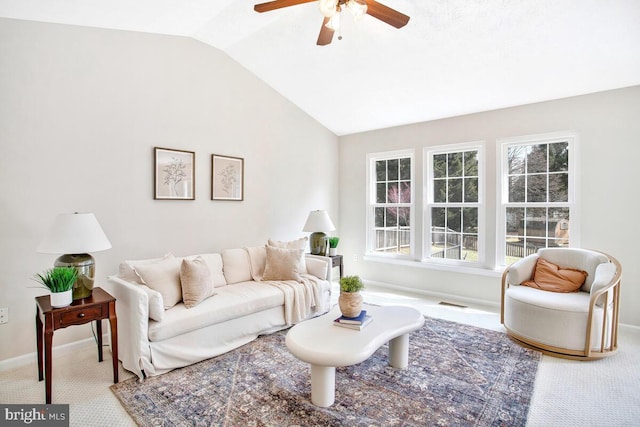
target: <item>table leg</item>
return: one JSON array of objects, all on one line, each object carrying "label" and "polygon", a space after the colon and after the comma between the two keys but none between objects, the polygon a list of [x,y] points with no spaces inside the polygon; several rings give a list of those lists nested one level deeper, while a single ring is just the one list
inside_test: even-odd
[{"label": "table leg", "polygon": [[117,325],[117,320],[115,308],[115,302],[111,302],[109,305],[109,322],[111,334],[111,345],[112,357],[113,373],[114,383],[118,383],[119,379],[118,378],[119,369],[118,362],[118,348]]},{"label": "table leg", "polygon": [[45,383],[46,404],[51,404],[52,400],[52,354],[53,324],[53,318],[51,314],[45,316],[44,345]]},{"label": "table leg", "polygon": [[100,319],[96,320],[96,328],[98,351],[98,361],[101,362],[103,361],[103,347],[102,326],[102,321],[103,320]]},{"label": "table leg", "polygon": [[389,341],[389,363],[392,367],[399,368],[406,368],[408,364],[409,334],[404,334],[393,339]]},{"label": "table leg", "polygon": [[43,326],[42,321],[40,317],[40,310],[37,306],[36,320],[37,348],[38,377],[39,381],[42,381],[44,378],[43,366],[44,362],[43,347]]},{"label": "table leg", "polygon": [[314,405],[322,407],[329,407],[335,402],[335,367],[325,366],[311,365],[311,400]]}]

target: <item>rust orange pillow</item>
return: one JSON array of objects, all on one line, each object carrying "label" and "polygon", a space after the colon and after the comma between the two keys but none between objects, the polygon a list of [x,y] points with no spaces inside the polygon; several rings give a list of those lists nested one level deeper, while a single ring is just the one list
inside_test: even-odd
[{"label": "rust orange pillow", "polygon": [[561,292],[565,293],[578,291],[584,283],[588,274],[586,271],[568,268],[563,268],[539,257],[537,261],[532,280],[523,282],[522,285],[553,292]]}]

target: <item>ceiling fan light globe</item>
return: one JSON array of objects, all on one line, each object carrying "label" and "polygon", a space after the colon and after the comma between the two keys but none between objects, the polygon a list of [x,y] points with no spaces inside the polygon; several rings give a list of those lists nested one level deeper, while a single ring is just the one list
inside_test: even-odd
[{"label": "ceiling fan light globe", "polygon": [[340,13],[335,13],[329,20],[325,26],[330,29],[334,31],[335,31],[339,30],[340,26]]},{"label": "ceiling fan light globe", "polygon": [[324,17],[330,18],[337,14],[338,8],[338,0],[319,0],[319,7],[321,12]]},{"label": "ceiling fan light globe", "polygon": [[358,20],[367,13],[367,5],[365,0],[347,0],[347,7],[353,15],[354,20]]}]

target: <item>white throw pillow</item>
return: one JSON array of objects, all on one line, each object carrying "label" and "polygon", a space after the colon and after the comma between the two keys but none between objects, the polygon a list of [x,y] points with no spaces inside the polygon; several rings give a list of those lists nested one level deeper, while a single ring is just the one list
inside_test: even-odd
[{"label": "white throw pillow", "polygon": [[135,271],[135,266],[142,265],[155,264],[167,259],[174,258],[174,256],[172,253],[168,253],[163,256],[164,257],[158,258],[135,260],[126,260],[120,263],[119,268],[119,272],[118,276],[124,280],[135,283],[142,284],[142,282],[138,276]]},{"label": "white throw pillow", "polygon": [[170,258],[154,264],[145,264],[135,266],[134,270],[146,286],[159,292],[162,296],[164,308],[169,309],[182,300],[182,293],[180,281],[180,261],[176,258]]}]

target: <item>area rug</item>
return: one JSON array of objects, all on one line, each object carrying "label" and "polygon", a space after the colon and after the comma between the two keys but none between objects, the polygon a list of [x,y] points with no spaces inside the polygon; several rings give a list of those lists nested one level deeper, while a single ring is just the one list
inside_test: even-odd
[{"label": "area rug", "polygon": [[381,347],[370,359],[360,364],[336,369],[336,402],[329,408],[318,408],[310,402],[309,366],[293,357],[288,351],[284,342],[286,331],[262,337],[229,353],[180,369],[141,381],[135,378],[110,386],[113,392],[138,425],[145,426],[525,426],[540,354],[516,345],[503,333],[433,318],[426,318],[425,326],[410,335],[409,368],[401,370],[388,366],[388,346]]}]

